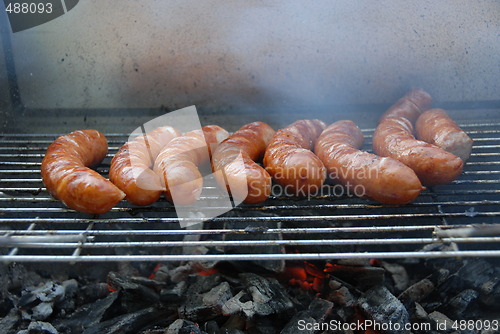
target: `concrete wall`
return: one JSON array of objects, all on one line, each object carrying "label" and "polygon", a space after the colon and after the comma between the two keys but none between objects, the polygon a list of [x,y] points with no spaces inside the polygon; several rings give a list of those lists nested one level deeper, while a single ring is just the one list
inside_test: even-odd
[{"label": "concrete wall", "polygon": [[22,99],[26,106],[33,108],[136,108],[165,106],[178,107],[193,104],[200,106],[294,106],[373,103],[391,103],[412,86],[422,86],[439,101],[487,101],[500,99],[500,2],[495,0],[481,1],[455,0],[370,1],[366,0],[324,1],[206,1],[182,0],[169,1],[141,0],[84,0],[62,17],[38,27],[11,35]]}]

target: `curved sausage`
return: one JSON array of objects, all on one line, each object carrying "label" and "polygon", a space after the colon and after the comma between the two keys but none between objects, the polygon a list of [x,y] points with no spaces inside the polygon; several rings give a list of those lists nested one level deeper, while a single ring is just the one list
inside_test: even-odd
[{"label": "curved sausage", "polygon": [[156,159],[153,170],[159,175],[166,188],[165,194],[168,200],[178,205],[186,205],[195,202],[199,197],[202,191],[203,181],[202,175],[198,169],[198,165],[209,162],[211,153],[218,145],[221,142],[229,136],[229,133],[224,129],[214,125],[210,125],[197,130],[192,131],[174,139],[167,144],[159,154]]},{"label": "curved sausage", "polygon": [[158,175],[151,169],[157,156],[163,147],[170,142],[173,138],[178,137],[181,133],[173,127],[168,126],[164,126],[137,137],[123,145],[112,159],[109,174],[110,180],[126,194],[126,199],[133,204],[142,206],[152,204],[158,200],[164,188]]},{"label": "curved sausage", "polygon": [[57,138],[48,148],[42,161],[41,172],[43,182],[53,197],[60,200],[67,206],[72,209],[91,214],[101,214],[107,212],[126,195],[112,183],[97,172],[89,168],[98,165],[104,158],[108,151],[107,141],[104,135],[96,130],[80,130]]},{"label": "curved sausage", "polygon": [[405,204],[414,200],[421,192],[422,186],[417,176],[413,170],[397,160],[387,157],[380,157],[374,154],[359,150],[363,142],[363,134],[354,122],[347,120],[342,120],[332,124],[324,130],[316,142],[315,151],[317,155],[325,165],[331,178],[336,179],[345,186],[375,201],[388,204]]},{"label": "curved sausage", "polygon": [[422,112],[430,108],[432,104],[432,97],[426,92],[421,89],[412,89],[388,109],[382,116],[379,121],[380,122],[387,118],[399,117],[403,117],[408,119],[412,124],[415,122]]},{"label": "curved sausage", "polygon": [[291,194],[303,196],[320,190],[326,178],[326,171],[325,167],[319,158],[311,151],[314,147],[316,140],[326,126],[325,122],[316,119],[312,120],[300,120],[295,122],[283,129],[277,131],[271,140],[265,152],[263,162],[266,169],[276,182],[284,187],[287,194]]},{"label": "curved sausage", "polygon": [[236,201],[243,201],[247,203],[259,203],[265,201],[271,193],[271,178],[268,172],[254,161],[262,157],[268,144],[275,132],[268,124],[260,122],[254,122],[244,126],[234,133],[220,144],[215,151],[212,158],[212,165],[218,182],[221,187],[226,187]]},{"label": "curved sausage", "polygon": [[[410,100],[407,96],[423,96],[423,93],[414,92],[408,94],[396,103],[398,107],[391,107],[382,117],[377,127],[373,136],[373,146],[374,150],[378,155],[391,157],[398,160],[414,170],[423,185],[436,185],[449,183],[455,179],[461,174],[463,167],[463,163],[461,159],[451,153],[447,152],[436,146],[422,141],[416,140],[413,134],[413,129],[412,120],[417,118],[422,111],[429,103],[421,103],[425,98]],[[419,101],[420,105],[415,104],[414,101]],[[409,107],[414,104],[417,108]]]},{"label": "curved sausage", "polygon": [[441,109],[430,109],[423,113],[418,119],[416,123],[416,132],[419,139],[437,146],[459,157],[465,162],[470,156],[473,144],[473,140],[449,117],[445,110]]}]

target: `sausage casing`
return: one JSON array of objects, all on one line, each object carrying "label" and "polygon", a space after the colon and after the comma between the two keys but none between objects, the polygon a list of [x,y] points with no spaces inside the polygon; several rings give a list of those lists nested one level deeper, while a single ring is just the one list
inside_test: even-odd
[{"label": "sausage casing", "polygon": [[[362,132],[353,121],[343,120],[332,124],[323,131],[316,143],[315,152],[325,165],[331,178],[338,181],[342,184],[355,190],[355,193],[359,193],[375,201],[388,204],[405,204],[414,200],[421,192],[422,186],[417,176],[413,170],[397,160],[387,157],[382,157],[363,151],[359,150],[364,140]],[[362,189],[357,191],[357,186]]]},{"label": "sausage casing", "polygon": [[173,138],[178,137],[181,133],[176,129],[170,126],[164,126],[151,131],[144,135],[141,135],[126,143],[121,147],[112,160],[109,174],[110,180],[126,194],[126,199],[133,204],[142,206],[151,204],[158,200],[164,188],[159,176],[152,169],[155,159],[160,152]]},{"label": "sausage casing", "polygon": [[279,184],[283,186],[287,194],[303,196],[317,191],[321,188],[326,177],[326,170],[321,160],[311,151],[318,137],[326,126],[325,122],[315,119],[313,120],[300,120],[293,123],[285,128],[278,130],[271,140],[266,150],[263,161],[265,167],[273,179]]},{"label": "sausage casing", "polygon": [[210,125],[197,130],[191,131],[170,141],[162,150],[157,157],[154,166],[154,170],[160,177],[166,189],[165,194],[168,200],[173,202],[177,205],[186,205],[195,202],[199,197],[201,193],[203,184],[203,179],[198,167],[199,165],[210,161],[211,152],[225,139],[229,136],[228,132],[219,126],[214,125]]},{"label": "sausage casing", "polygon": [[434,108],[427,111],[420,115],[415,126],[418,139],[435,145],[459,157],[465,162],[469,157],[472,151],[473,141],[448,115],[445,110]]},{"label": "sausage casing", "polygon": [[432,104],[432,97],[426,92],[421,89],[412,89],[388,109],[382,116],[379,121],[380,122],[386,118],[401,117],[407,118],[412,124],[415,122],[422,112],[430,108]]},{"label": "sausage casing", "polygon": [[[426,108],[429,104],[424,93],[418,93],[418,91],[412,91],[405,96],[413,96],[414,101],[420,101],[418,105],[411,100],[405,97],[397,102],[398,108],[391,107],[382,117],[375,131],[373,138],[373,146],[374,150],[378,155],[391,157],[398,160],[414,170],[423,185],[436,185],[449,183],[458,177],[461,173],[463,169],[463,163],[461,159],[454,155],[434,145],[416,139],[413,134],[414,132],[412,120],[416,119],[423,110],[419,108]],[[419,99],[414,96],[424,96]],[[416,108],[410,107],[414,104]]]},{"label": "sausage casing", "polygon": [[213,155],[212,159],[213,169],[220,187],[226,187],[236,201],[243,201],[247,203],[259,203],[265,201],[269,196],[271,192],[271,178],[268,172],[255,162],[263,156],[268,144],[275,132],[268,124],[261,122],[254,122],[244,126],[232,134],[218,146]]},{"label": "sausage casing", "polygon": [[48,148],[42,161],[41,170],[42,179],[47,189],[55,198],[60,200],[67,206],[75,210],[91,214],[101,214],[107,212],[126,195],[112,183],[97,172],[89,168],[97,166],[104,158],[108,151],[107,139],[98,130],[87,130],[75,131],[69,134],[58,137]]}]

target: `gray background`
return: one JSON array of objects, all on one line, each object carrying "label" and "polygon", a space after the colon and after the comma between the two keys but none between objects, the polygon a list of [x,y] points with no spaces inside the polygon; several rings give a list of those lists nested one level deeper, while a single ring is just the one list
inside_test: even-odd
[{"label": "gray background", "polygon": [[[223,1],[85,0],[60,18],[35,28],[10,35],[19,85],[23,102],[27,108],[155,108],[163,105],[174,108],[194,104],[201,106],[232,106],[236,108],[333,105],[338,104],[391,103],[412,86],[422,86],[439,101],[484,101],[500,99],[500,1],[392,1]],[[4,60],[0,57],[1,86],[6,86]],[[8,98],[5,87],[0,87],[0,108]]]}]

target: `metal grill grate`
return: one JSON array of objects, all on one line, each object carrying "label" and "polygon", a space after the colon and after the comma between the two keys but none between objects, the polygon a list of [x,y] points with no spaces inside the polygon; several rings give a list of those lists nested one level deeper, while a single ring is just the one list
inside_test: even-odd
[{"label": "metal grill grate", "polygon": [[[0,260],[24,262],[52,261],[65,262],[139,261],[226,260],[300,260],[356,258],[453,257],[500,256],[500,191],[498,186],[500,170],[500,122],[481,123],[461,122],[463,127],[475,141],[472,155],[459,179],[450,184],[426,189],[414,203],[400,207],[377,204],[364,199],[343,197],[336,194],[318,196],[308,200],[283,197],[276,193],[265,203],[258,205],[242,205],[224,215],[198,225],[193,229],[181,229],[172,204],[162,200],[149,207],[134,207],[123,201],[109,213],[97,217],[93,217],[67,209],[58,201],[51,198],[44,188],[40,178],[39,168],[46,148],[58,135],[48,134],[37,135],[11,134],[0,136]],[[107,177],[110,159],[127,137],[127,134],[108,134],[111,152],[98,170]],[[211,189],[206,188],[201,199],[210,209]],[[366,149],[370,148],[373,129],[365,129]],[[447,251],[432,245],[448,244]]]}]

